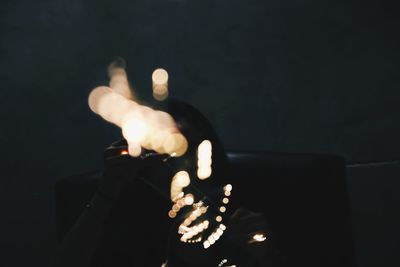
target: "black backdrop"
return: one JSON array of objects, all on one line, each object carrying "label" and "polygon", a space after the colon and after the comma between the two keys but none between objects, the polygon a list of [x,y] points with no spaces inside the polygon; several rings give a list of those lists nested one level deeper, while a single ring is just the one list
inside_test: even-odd
[{"label": "black backdrop", "polygon": [[107,81],[106,66],[115,55],[127,59],[128,73],[138,95],[145,101],[150,100],[151,72],[159,66],[169,70],[171,95],[191,103],[205,113],[213,123],[228,149],[240,149],[287,152],[315,152],[332,153],[344,156],[349,163],[348,179],[355,229],[357,258],[361,266],[399,266],[396,248],[400,240],[397,228],[400,223],[398,214],[400,165],[399,88],[400,7],[392,0],[347,1],[209,0],[196,1],[180,0],[103,1],[77,0],[2,1],[0,7],[0,66],[1,166],[0,195],[1,219],[0,258],[10,266],[45,266],[55,243],[53,203],[53,186],[57,178],[101,167],[101,151],[109,143],[119,137],[119,131],[91,113],[87,105],[87,96],[92,88]]}]

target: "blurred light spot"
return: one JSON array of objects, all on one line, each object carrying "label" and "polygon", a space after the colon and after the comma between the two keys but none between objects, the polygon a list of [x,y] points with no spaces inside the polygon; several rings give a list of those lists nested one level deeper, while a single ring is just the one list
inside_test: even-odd
[{"label": "blurred light spot", "polygon": [[91,110],[95,113],[99,115],[102,115],[100,114],[99,113],[99,105],[103,97],[107,95],[108,94],[112,93],[112,92],[111,88],[104,86],[99,86],[101,87],[97,87],[90,92],[88,99],[88,103]]},{"label": "blurred light spot", "polygon": [[253,236],[253,240],[257,242],[262,242],[266,240],[266,237],[262,234],[256,234]]},{"label": "blurred light spot", "polygon": [[197,174],[198,178],[202,180],[206,179],[210,177],[212,172],[211,166],[212,162],[212,145],[210,141],[208,140],[203,140],[199,145],[197,151],[197,166],[198,164]]},{"label": "blurred light spot", "polygon": [[178,212],[180,209],[178,205],[174,204],[172,207],[172,209],[174,212]]},{"label": "blurred light spot", "polygon": [[152,75],[153,86],[153,96],[156,100],[160,101],[165,100],[168,96],[168,79],[169,77],[167,71],[163,69],[159,68],[154,71]]},{"label": "blurred light spot", "polygon": [[148,132],[148,129],[144,119],[139,112],[129,112],[123,117],[122,124],[122,131],[123,135],[126,140],[138,143],[140,143],[145,139]]},{"label": "blurred light spot", "polygon": [[128,141],[128,149],[129,155],[133,156],[131,157],[136,157],[140,156],[142,150],[140,144],[141,143],[139,143]]},{"label": "blurred light spot", "polygon": [[173,178],[173,181],[175,181],[177,186],[183,188],[189,185],[190,183],[190,178],[188,172],[184,171],[178,171]]},{"label": "blurred light spot", "polygon": [[228,184],[223,188],[227,191],[231,191],[232,189],[232,185],[230,184]]},{"label": "blurred light spot", "polygon": [[187,196],[186,194],[185,200],[185,204],[188,205],[192,205],[194,201],[194,196],[192,194],[188,194]]},{"label": "blurred light spot", "polygon": [[164,149],[168,154],[173,155],[178,157],[183,155],[186,151],[188,147],[188,143],[186,139],[182,134],[178,133],[174,133],[166,136],[164,140],[163,145]]}]

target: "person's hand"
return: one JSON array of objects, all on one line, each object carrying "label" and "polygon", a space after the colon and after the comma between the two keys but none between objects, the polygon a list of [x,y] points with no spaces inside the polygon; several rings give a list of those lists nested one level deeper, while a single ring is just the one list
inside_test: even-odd
[{"label": "person's hand", "polygon": [[[228,230],[227,234],[231,240],[240,245],[245,245],[255,243],[261,243],[267,239],[267,223],[265,218],[263,214],[250,211],[246,209],[242,208],[238,208],[233,214],[230,219],[228,226]],[[265,238],[252,238],[256,235],[261,236],[262,234]],[[263,241],[257,241],[256,239],[261,240]]]},{"label": "person's hand", "polygon": [[145,151],[138,157],[133,157],[128,154],[128,146],[126,140],[121,140],[111,144],[104,152],[103,156],[104,158],[104,172],[101,180],[99,189],[101,193],[112,198],[117,198],[125,185],[130,180],[137,178],[140,173],[151,167],[163,164],[163,160],[167,155],[160,154],[153,152]]},{"label": "person's hand", "polygon": [[[220,239],[213,245],[206,249],[203,248],[202,242],[198,243],[184,243],[180,242],[177,235],[171,241],[172,256],[175,260],[179,259],[188,266],[230,266],[233,264],[240,266],[248,267],[275,266],[270,264],[270,260],[267,258],[268,240],[267,223],[263,214],[250,211],[243,208],[238,208],[230,217],[226,226],[226,230]],[[222,262],[224,258],[228,261],[226,263]]]},{"label": "person's hand", "polygon": [[[270,259],[267,259],[269,244],[268,228],[266,219],[262,213],[258,213],[247,210],[248,209],[238,208],[233,214],[227,227],[226,236],[228,240],[238,246],[257,262],[257,266],[269,266]],[[249,265],[254,265],[255,263]]]}]

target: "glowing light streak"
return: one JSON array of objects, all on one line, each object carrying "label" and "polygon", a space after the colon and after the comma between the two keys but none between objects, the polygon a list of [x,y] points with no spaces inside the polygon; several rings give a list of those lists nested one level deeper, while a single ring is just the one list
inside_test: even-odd
[{"label": "glowing light streak", "polygon": [[204,221],[200,223],[189,228],[187,227],[182,227],[182,230],[184,230],[180,240],[184,242],[187,242],[188,240],[201,233],[206,229],[207,229],[209,225],[208,221]]},{"label": "glowing light streak", "polygon": [[[110,87],[104,86],[97,87],[90,92],[88,99],[88,104],[91,110],[100,116],[105,120],[114,124],[121,128],[124,137],[134,146],[130,149],[129,154],[133,156],[140,156],[141,150],[138,146],[160,153],[166,153],[177,157],[182,156],[187,151],[188,145],[186,138],[180,133],[173,118],[168,113],[155,110],[140,104],[134,100],[132,93],[124,67],[122,63],[112,63],[109,68]],[[167,89],[168,73],[164,70],[156,70],[153,74],[153,83],[157,85],[164,85]]]},{"label": "glowing light streak", "polygon": [[198,178],[202,180],[206,179],[210,177],[212,173],[212,167],[211,169],[212,161],[212,145],[210,141],[208,140],[203,140],[199,145],[197,151],[197,155],[198,159],[197,164],[197,174]]},{"label": "glowing light streak", "polygon": [[211,233],[208,237],[203,243],[203,247],[206,249],[208,248],[216,242],[221,237],[223,233],[226,228],[225,225],[221,224],[220,224],[218,228]]},{"label": "glowing light streak", "polygon": [[264,234],[256,234],[251,238],[253,239],[249,241],[249,243],[256,242],[262,242],[266,240],[266,238]]},{"label": "glowing light streak", "polygon": [[163,69],[159,68],[154,71],[152,75],[152,79],[153,85],[152,84],[153,92],[153,97],[157,100],[161,101],[167,98],[168,94],[168,81],[169,77],[167,71]]},{"label": "glowing light streak", "polygon": [[183,196],[183,192],[182,189],[190,184],[190,179],[189,174],[185,171],[180,171],[176,173],[172,179],[171,183],[170,192],[170,196],[171,200],[175,202],[176,200],[182,196]]}]

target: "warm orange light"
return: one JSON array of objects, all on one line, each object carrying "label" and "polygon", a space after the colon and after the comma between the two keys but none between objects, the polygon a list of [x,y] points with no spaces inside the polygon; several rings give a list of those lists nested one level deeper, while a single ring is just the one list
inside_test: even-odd
[{"label": "warm orange light", "polygon": [[168,214],[169,217],[171,218],[175,218],[177,214],[175,214],[177,213],[172,210],[170,210]]},{"label": "warm orange light", "polygon": [[206,207],[202,206],[201,208],[200,206],[200,212],[203,214],[207,211],[208,207]]},{"label": "warm orange light", "polygon": [[172,209],[174,212],[178,212],[180,209],[178,205],[174,204],[172,207]]},{"label": "warm orange light", "polygon": [[194,202],[194,196],[192,194],[188,194],[188,196],[187,194],[185,198],[184,202],[185,200],[185,205],[192,205]]},{"label": "warm orange light", "polygon": [[128,153],[128,151],[124,150],[119,153],[122,155],[127,155]]},{"label": "warm orange light", "polygon": [[190,178],[188,172],[184,171],[178,171],[173,178],[173,182],[175,182],[177,186],[183,188],[189,185],[190,183]]},{"label": "warm orange light", "polygon": [[185,202],[184,199],[180,199],[176,202],[179,208],[181,208],[185,206]]},{"label": "warm orange light", "polygon": [[189,219],[191,221],[195,221],[197,219],[197,215],[193,213],[189,216],[188,220]]},{"label": "warm orange light", "polygon": [[255,234],[253,237],[253,241],[258,242],[262,242],[266,240],[266,236],[265,238],[264,234]]}]

